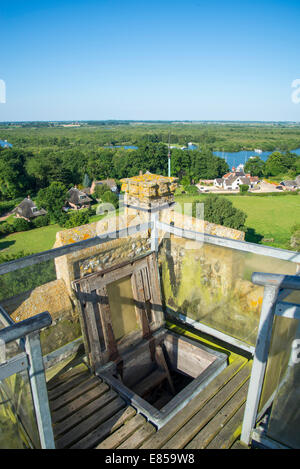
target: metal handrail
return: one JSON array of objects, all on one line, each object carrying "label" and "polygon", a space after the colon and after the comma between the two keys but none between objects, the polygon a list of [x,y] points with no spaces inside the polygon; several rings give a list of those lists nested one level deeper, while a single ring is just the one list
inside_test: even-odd
[{"label": "metal handrail", "polygon": [[[45,371],[40,340],[40,329],[52,325],[52,319],[48,311],[38,315],[17,323],[11,324],[0,331],[0,340],[4,345],[16,340],[24,338],[24,352],[1,364],[0,367],[0,380],[4,379],[27,368],[32,396],[40,439],[42,449],[55,449],[51,417],[45,375]],[[3,317],[7,316],[2,311],[1,312]]]},{"label": "metal handrail", "polygon": [[262,273],[253,273],[252,278],[253,283],[264,287],[264,295],[253,362],[249,384],[241,435],[241,441],[248,445],[251,441],[251,437],[257,421],[272,403],[276,394],[276,389],[263,409],[258,414],[258,411],[270,348],[274,318],[275,314],[287,318],[300,319],[300,306],[293,303],[283,302],[282,300],[295,290],[300,290],[300,279],[299,275],[286,275]]},{"label": "metal handrail", "polygon": [[52,324],[52,320],[51,316],[48,312],[44,312],[37,315],[14,324],[0,330],[0,340],[6,344],[24,337],[30,334],[41,330],[42,328],[50,326]]},{"label": "metal handrail", "polygon": [[202,242],[219,246],[233,249],[259,255],[267,256],[291,262],[300,264],[300,253],[295,251],[286,250],[284,249],[261,245],[249,242],[208,234],[197,231],[191,230],[170,225],[164,222],[157,221],[157,228],[179,237],[197,241],[199,241],[199,237],[201,237]]},{"label": "metal handrail", "polygon": [[115,239],[125,238],[134,234],[145,231],[153,227],[153,222],[149,222],[142,224],[131,226],[91,238],[63,246],[38,253],[0,264],[0,275],[1,275],[53,259],[78,251],[106,243]]}]

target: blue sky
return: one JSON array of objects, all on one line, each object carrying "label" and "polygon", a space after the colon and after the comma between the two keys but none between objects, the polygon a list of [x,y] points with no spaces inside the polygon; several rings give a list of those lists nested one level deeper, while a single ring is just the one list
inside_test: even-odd
[{"label": "blue sky", "polygon": [[283,120],[300,121],[300,105],[292,102],[292,81],[300,78],[300,0],[205,1],[199,0],[151,0],[116,0],[6,1],[0,0],[0,78],[6,82],[6,104],[0,104],[0,121],[15,120],[85,120],[89,119],[180,120]]}]

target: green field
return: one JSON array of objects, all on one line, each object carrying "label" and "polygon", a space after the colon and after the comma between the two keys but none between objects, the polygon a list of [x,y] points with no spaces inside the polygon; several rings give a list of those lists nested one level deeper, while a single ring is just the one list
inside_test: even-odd
[{"label": "green field", "polygon": [[[26,231],[13,233],[0,240],[0,254],[7,255],[12,255],[22,251],[26,254],[41,252],[52,248],[56,239],[56,233],[65,229],[57,224],[52,224],[47,226]],[[95,215],[89,218],[90,223],[101,220],[106,215]],[[12,215],[7,221],[12,223],[13,219]],[[120,212],[117,209],[117,214]]]},{"label": "green field", "polygon": [[34,229],[29,231],[19,232],[13,233],[0,240],[0,254],[7,254],[11,255],[21,251],[24,251],[25,254],[34,253],[47,250],[52,248],[55,242],[57,232],[63,230],[58,224],[53,224],[48,226]]},{"label": "green field", "polygon": [[[300,196],[266,196],[262,197],[258,196],[226,196],[236,208],[243,210],[247,214],[246,225],[248,229],[246,233],[246,240],[252,242],[258,242],[263,244],[286,249],[290,249],[289,243],[291,235],[291,229],[293,225],[300,222]],[[175,198],[178,203],[190,202],[197,200],[205,202],[205,195],[193,196],[180,195]]]}]

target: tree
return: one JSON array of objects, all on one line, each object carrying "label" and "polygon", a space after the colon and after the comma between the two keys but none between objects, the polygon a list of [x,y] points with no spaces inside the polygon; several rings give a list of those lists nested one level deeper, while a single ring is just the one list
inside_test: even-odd
[{"label": "tree", "polygon": [[10,198],[15,198],[22,195],[25,195],[32,185],[32,182],[29,177],[25,167],[25,159],[31,154],[22,152],[21,150],[6,149],[0,152],[0,189],[2,196]]},{"label": "tree", "polygon": [[62,208],[66,201],[67,197],[67,189],[62,183],[58,182],[52,182],[49,187],[39,190],[36,201],[38,208],[43,208],[47,210],[50,216],[54,221],[58,221],[61,216],[62,212]]},{"label": "tree", "polygon": [[212,151],[208,148],[204,146],[200,151],[192,151],[184,152],[190,154],[191,161],[190,163],[191,169],[191,173],[194,179],[199,180],[200,178],[209,179],[213,179],[218,177],[222,177],[227,171],[228,173],[229,168],[225,160],[214,155]]},{"label": "tree", "polygon": [[288,152],[284,154],[279,152],[273,152],[268,158],[265,165],[265,174],[267,175],[276,176],[287,172],[292,169],[294,169],[297,161],[297,155]]},{"label": "tree", "polygon": [[[204,205],[204,219],[209,222],[225,226],[239,230],[245,231],[245,222],[247,215],[242,211],[234,207],[231,201],[230,201],[224,197],[221,197],[217,195],[210,194],[205,198]],[[194,202],[192,210],[193,216],[195,217],[197,216],[196,203],[198,202]]]},{"label": "tree", "polygon": [[13,222],[13,228],[15,232],[27,231],[31,229],[32,227],[32,223],[22,218],[16,218]]},{"label": "tree", "polygon": [[249,159],[247,161],[244,168],[245,173],[248,173],[252,176],[262,177],[264,175],[265,171],[265,162],[262,160],[257,156]]},{"label": "tree", "polygon": [[64,222],[63,227],[67,228],[71,228],[89,223],[89,216],[88,211],[79,210],[77,211],[72,212],[65,218]]},{"label": "tree", "polygon": [[83,183],[82,184],[84,188],[87,188],[91,186],[91,181],[88,175],[85,173],[83,180]]},{"label": "tree", "polygon": [[114,193],[110,191],[106,191],[102,196],[101,200],[103,201],[101,202],[109,203],[113,205],[114,205],[115,208],[118,208],[119,204],[119,197]]},{"label": "tree", "polygon": [[107,149],[103,150],[103,149],[90,157],[87,164],[87,171],[90,176],[94,179],[103,180],[101,179],[106,179],[113,176],[112,172],[113,168],[112,162],[113,154],[114,154],[113,150]]},{"label": "tree", "polygon": [[190,195],[195,195],[199,194],[199,192],[198,188],[194,185],[189,185],[185,187],[185,192]]},{"label": "tree", "polygon": [[110,193],[110,189],[108,185],[106,184],[97,184],[94,191],[94,194],[97,199],[102,199],[102,197],[104,194],[104,193],[109,191]]},{"label": "tree", "polygon": [[249,185],[245,184],[242,184],[239,186],[239,190],[241,194],[243,194],[247,193],[249,189]]}]

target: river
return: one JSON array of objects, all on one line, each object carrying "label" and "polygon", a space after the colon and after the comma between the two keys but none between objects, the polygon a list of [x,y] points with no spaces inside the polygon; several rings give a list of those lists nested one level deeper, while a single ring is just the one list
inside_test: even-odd
[{"label": "river", "polygon": [[[217,156],[224,158],[227,162],[230,168],[232,168],[232,166],[236,167],[240,164],[245,164],[246,161],[252,156],[256,156],[260,157],[263,161],[266,161],[269,155],[273,153],[275,151],[266,151],[261,153],[259,152],[251,151],[229,152],[224,152],[216,151],[213,153]],[[299,155],[300,155],[300,148],[291,151],[291,153],[295,153]]]},{"label": "river", "polygon": [[[256,156],[260,157],[264,161],[266,161],[269,155],[273,153],[275,150],[271,151],[267,151],[261,152],[249,151],[229,152],[213,151],[214,155],[225,159],[231,169],[233,167],[236,167],[241,164],[245,164],[248,159],[252,156]],[[106,148],[123,148],[127,150],[130,149],[134,150],[139,148],[137,146],[131,145],[124,146],[120,145],[116,146],[106,146]],[[191,145],[185,150],[192,151],[198,148],[196,145]],[[295,153],[300,156],[300,148],[295,149],[290,152]]]}]

